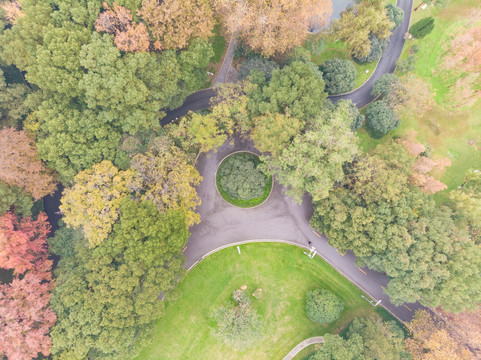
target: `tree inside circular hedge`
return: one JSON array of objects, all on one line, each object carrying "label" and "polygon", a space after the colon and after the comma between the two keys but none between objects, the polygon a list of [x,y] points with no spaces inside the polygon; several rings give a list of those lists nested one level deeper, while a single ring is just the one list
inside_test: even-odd
[{"label": "tree inside circular hedge", "polygon": [[341,313],[344,308],[344,305],[341,299],[340,299],[331,292],[325,289],[318,289],[311,291],[307,294],[306,303],[306,310],[307,316],[311,321],[323,324],[331,323],[339,318]]},{"label": "tree inside circular hedge", "polygon": [[233,205],[241,207],[251,207],[259,205],[267,199],[270,193],[272,186],[272,177],[265,174],[258,168],[261,161],[257,155],[246,152],[239,152],[226,157],[222,162],[217,170],[216,181],[219,192],[224,199]]}]

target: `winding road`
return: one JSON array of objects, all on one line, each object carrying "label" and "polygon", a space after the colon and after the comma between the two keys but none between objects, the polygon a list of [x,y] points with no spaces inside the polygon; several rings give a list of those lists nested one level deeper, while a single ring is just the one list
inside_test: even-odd
[{"label": "winding road", "polygon": [[[198,209],[201,216],[201,223],[191,228],[191,236],[186,246],[185,252],[187,268],[191,268],[209,254],[220,248],[253,241],[274,241],[287,242],[306,248],[311,241],[319,255],[369,296],[375,304],[380,299],[380,304],[402,321],[410,321],[416,309],[425,308],[418,303],[395,306],[384,293],[383,289],[389,281],[386,275],[365,268],[361,269],[355,266],[355,255],[351,252],[342,255],[329,245],[326,237],[313,231],[309,223],[313,210],[310,198],[306,196],[301,204],[296,203],[286,195],[282,186],[275,182],[271,196],[263,205],[252,209],[237,208],[226,203],[217,192],[215,182],[215,173],[220,160],[230,153],[241,150],[257,151],[250,140],[235,137],[233,145],[227,142],[214,152],[201,156],[196,167],[204,179],[198,189],[202,203]],[[405,14],[404,22],[393,32],[387,49],[369,80],[359,88],[348,94],[330,97],[333,102],[343,98],[350,99],[359,107],[363,107],[373,100],[371,93],[373,84],[382,74],[394,71],[396,62],[400,55],[404,44],[404,35],[408,30],[413,0],[398,0],[397,6],[403,9]],[[161,123],[164,125],[187,114],[191,110],[199,110],[208,108],[210,99],[216,91],[210,88],[191,94],[181,107],[167,112]],[[60,218],[59,211],[61,188],[55,194],[44,198],[44,207],[54,231]],[[233,56],[232,40],[221,71],[227,72]],[[306,261],[312,260],[306,256]]]}]

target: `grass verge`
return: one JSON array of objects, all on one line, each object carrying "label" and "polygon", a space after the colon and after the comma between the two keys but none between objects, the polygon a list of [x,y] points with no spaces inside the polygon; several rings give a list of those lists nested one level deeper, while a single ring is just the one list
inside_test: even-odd
[{"label": "grass verge", "polygon": [[[399,128],[380,139],[373,139],[363,130],[358,132],[362,147],[365,151],[369,151],[379,144],[388,141],[394,136],[403,136],[415,131],[417,140],[431,148],[431,158],[450,158],[451,166],[447,167],[444,174],[439,174],[441,181],[446,184],[448,188],[433,195],[440,204],[449,200],[449,192],[462,184],[465,173],[469,168],[478,169],[481,163],[481,101],[469,106],[459,106],[456,102],[456,82],[466,75],[459,67],[449,70],[445,68],[445,56],[449,55],[449,43],[463,32],[469,22],[469,17],[479,5],[479,0],[452,0],[449,6],[443,9],[439,9],[434,6],[428,6],[424,11],[420,8],[412,14],[411,25],[424,17],[433,16],[435,19],[435,27],[432,33],[421,39],[408,39],[400,59],[406,59],[409,55],[409,50],[415,43],[419,48],[414,74],[428,82],[433,88],[432,95],[437,104],[432,110],[421,116],[416,116],[411,113],[401,114],[402,122]],[[416,0],[414,4],[415,8],[419,5],[420,1]]]},{"label": "grass verge", "polygon": [[[156,321],[152,344],[144,349],[137,360],[170,359],[210,359],[241,360],[254,359],[259,360],[281,359],[296,345],[307,338],[340,331],[356,317],[373,315],[375,311],[373,307],[361,297],[361,291],[320,258],[309,259],[300,248],[285,244],[260,243],[241,245],[241,256],[235,247],[225,249],[211,255],[197,265],[177,287],[183,293],[175,302],[166,302],[165,316]],[[263,288],[263,297],[258,300],[251,297],[253,306],[262,317],[264,325],[263,339],[254,348],[239,352],[219,343],[211,335],[211,315],[214,309],[231,301],[232,291],[243,285],[248,285],[247,294],[251,294],[257,288]],[[343,300],[345,307],[340,318],[331,324],[321,325],[311,322],[305,314],[305,299],[307,292],[319,287],[326,288]]]}]

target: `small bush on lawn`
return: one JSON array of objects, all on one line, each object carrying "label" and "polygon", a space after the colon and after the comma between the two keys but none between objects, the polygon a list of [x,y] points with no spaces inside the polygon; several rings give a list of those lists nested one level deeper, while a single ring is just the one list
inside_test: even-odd
[{"label": "small bush on lawn", "polygon": [[434,22],[435,22],[433,17],[427,17],[420,20],[411,26],[409,30],[410,34],[415,38],[423,38],[430,33],[431,33],[435,26]]},{"label": "small bush on lawn", "polygon": [[374,102],[369,105],[366,111],[366,121],[368,129],[373,137],[378,138],[382,137],[388,132],[398,127],[400,123],[399,119],[395,115],[392,111],[388,104],[384,100]]},{"label": "small bush on lawn", "polygon": [[213,314],[213,318],[217,325],[213,330],[213,336],[220,341],[239,350],[243,350],[252,346],[261,339],[263,325],[255,309],[251,308],[250,302],[246,294],[239,290],[233,292],[233,298],[236,304],[235,308],[224,306],[215,310]]},{"label": "small bush on lawn", "polygon": [[306,305],[306,310],[307,316],[311,321],[323,324],[331,323],[339,318],[344,306],[343,302],[339,298],[329,291],[324,289],[318,289],[311,291],[307,294]]},{"label": "small bush on lawn", "polygon": [[325,88],[329,95],[335,95],[345,93],[354,89],[356,81],[357,73],[356,69],[351,61],[337,58],[326,60],[319,68],[323,74],[323,76],[325,83]]},{"label": "small bush on lawn", "polygon": [[247,153],[239,153],[231,156],[224,160],[218,171],[220,178],[220,187],[226,192],[228,196],[234,199],[248,200],[258,198],[263,196],[268,180],[268,178],[262,171],[257,168],[260,161],[256,155]]}]

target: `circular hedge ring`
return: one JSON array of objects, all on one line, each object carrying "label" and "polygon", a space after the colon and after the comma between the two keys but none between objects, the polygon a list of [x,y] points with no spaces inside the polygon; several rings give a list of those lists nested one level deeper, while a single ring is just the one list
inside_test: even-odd
[{"label": "circular hedge ring", "polygon": [[216,183],[219,193],[225,201],[235,206],[246,208],[254,207],[259,205],[266,201],[270,194],[272,189],[272,176],[265,175],[258,167],[261,162],[258,155],[248,152],[236,152],[225,157],[220,164],[217,170],[216,177]]}]

